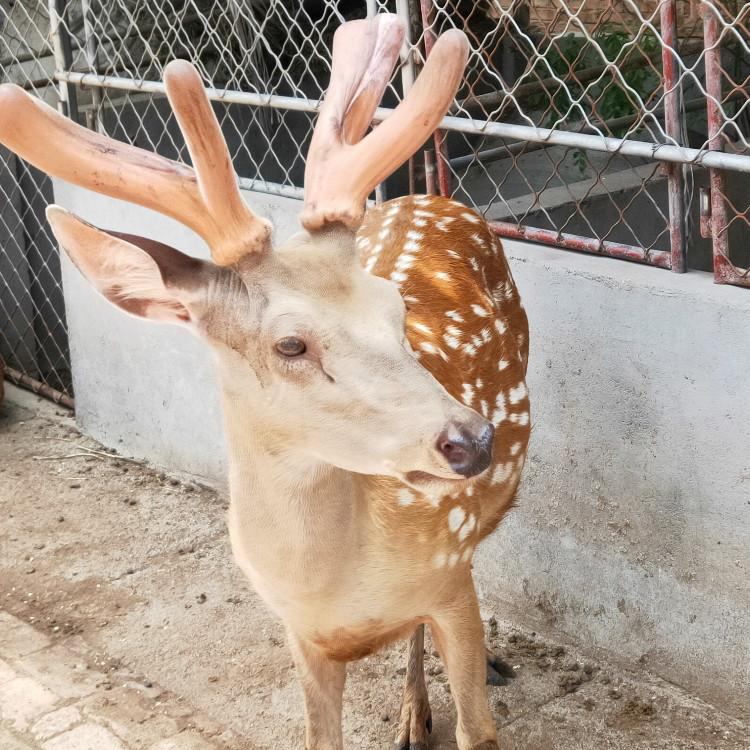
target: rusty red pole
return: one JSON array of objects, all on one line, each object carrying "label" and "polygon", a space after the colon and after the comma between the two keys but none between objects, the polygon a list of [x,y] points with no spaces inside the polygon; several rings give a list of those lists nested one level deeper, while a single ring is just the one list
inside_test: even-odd
[{"label": "rusty red pole", "polygon": [[[437,130],[433,136],[434,140],[439,191],[440,195],[448,197],[452,196],[451,178],[449,164],[449,157],[445,131]],[[432,29],[432,0],[420,0],[421,12],[423,27],[425,59],[430,55],[436,37]]]},{"label": "rusty red pole", "polygon": [[671,265],[670,252],[653,250],[647,251],[641,247],[605,240],[601,240],[553,230],[529,227],[509,222],[497,221],[489,221],[490,227],[500,236],[537,243],[555,246],[586,253],[603,255],[641,263],[645,263],[662,268],[669,269]]},{"label": "rusty red pole", "polygon": [[[683,145],[681,141],[680,114],[681,100],[677,64],[678,35],[676,13],[677,0],[662,0],[660,11],[662,46],[662,77],[664,96],[665,132],[674,144]],[[685,209],[683,197],[682,165],[674,163],[664,163],[668,178],[668,197],[671,267],[672,271],[682,273],[686,271],[686,252],[684,232],[685,220]]]},{"label": "rusty red pole", "polygon": [[[709,149],[713,151],[723,151],[721,132],[723,123],[722,112],[721,50],[719,24],[715,8],[703,5],[704,21],[705,73],[707,98],[707,116]],[[710,168],[710,199],[711,206],[710,225],[712,238],[714,279],[715,283],[729,283],[736,271],[728,258],[728,232],[727,211],[724,197],[726,189],[724,175],[720,169]]]}]

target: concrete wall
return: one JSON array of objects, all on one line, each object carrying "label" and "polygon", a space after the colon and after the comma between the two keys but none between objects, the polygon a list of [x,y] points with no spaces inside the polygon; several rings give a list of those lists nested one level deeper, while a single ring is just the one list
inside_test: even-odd
[{"label": "concrete wall", "polygon": [[[519,506],[476,558],[477,579],[486,605],[542,628],[554,628],[587,645],[606,649],[626,660],[641,658],[664,676],[739,713],[750,701],[750,400],[750,291],[712,285],[710,276],[697,272],[682,276],[627,263],[509,242],[506,247],[531,320],[532,344],[529,380],[534,428],[530,455]],[[67,263],[63,267],[78,418],[84,430],[127,455],[149,458],[157,464],[220,481],[225,459],[210,355],[188,332],[127,317],[98,298]],[[148,235],[205,258],[202,243],[173,221],[57,182],[56,200],[96,224]],[[296,227],[297,202],[253,195],[252,206],[274,219],[282,238]]]}]

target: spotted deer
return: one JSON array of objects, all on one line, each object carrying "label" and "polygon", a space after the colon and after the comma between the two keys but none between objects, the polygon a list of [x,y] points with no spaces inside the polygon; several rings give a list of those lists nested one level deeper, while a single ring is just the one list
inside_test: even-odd
[{"label": "spotted deer", "polygon": [[[138,317],[187,326],[208,343],[216,359],[230,463],[229,530],[235,559],[267,604],[283,620],[305,697],[307,750],[342,749],[341,708],[346,665],[401,637],[411,637],[397,748],[426,748],[431,721],[423,667],[424,625],[428,623],[445,665],[457,711],[456,739],[460,750],[497,749],[496,730],[486,701],[487,655],[470,565],[478,543],[494,530],[514,499],[529,439],[529,403],[525,381],[528,339],[527,321],[499,240],[479,214],[454,201],[434,196],[405,196],[364,212],[368,193],[422,145],[450,106],[465,66],[469,46],[462,31],[449,31],[438,39],[414,87],[391,115],[365,136],[402,44],[403,30],[395,16],[346,23],[335,33],[331,81],[317,121],[306,166],[302,232],[273,250],[270,225],[252,212],[241,197],[227,148],[197,72],[187,61],[172,61],[163,72],[166,91],[189,149],[193,168],[83,129],[11,84],[0,93],[0,140],[32,164],[73,183],[159,211],[187,225],[209,244],[213,261],[202,261],[146,238],[98,229],[55,205],[46,212],[57,239],[79,271],[109,302]],[[489,671],[497,681],[508,668],[496,659]]]}]

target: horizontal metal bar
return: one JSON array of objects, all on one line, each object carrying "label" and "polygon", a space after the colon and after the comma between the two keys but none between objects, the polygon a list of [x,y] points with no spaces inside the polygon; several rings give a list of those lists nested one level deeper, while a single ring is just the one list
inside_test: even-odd
[{"label": "horizontal metal bar", "polygon": [[301,200],[304,199],[304,189],[300,187],[284,185],[279,183],[274,183],[256,179],[239,177],[238,182],[240,188],[250,191],[275,195]]},{"label": "horizontal metal bar", "polygon": [[636,246],[545,229],[522,226],[507,222],[489,221],[491,227],[499,236],[562,247],[591,254],[606,255],[612,257],[656,266],[667,269],[671,268],[671,256],[670,252],[652,250],[647,253],[643,248]]},{"label": "horizontal metal bar", "polygon": [[70,396],[19,371],[6,365],[5,370],[5,377],[11,382],[19,386],[26,388],[67,408],[74,409],[74,401]]},{"label": "horizontal metal bar", "polygon": [[[438,125],[439,129],[472,134],[484,135],[521,141],[529,141],[632,156],[651,160],[690,164],[750,173],[750,156],[624,139],[508,123],[501,123],[475,119],[447,116]],[[206,88],[209,99],[216,101],[313,113],[318,111],[320,104],[318,100],[237,91],[228,89]],[[164,84],[160,82],[135,80],[62,71],[55,74],[55,79],[75,84],[134,91],[165,94]],[[377,108],[373,118],[375,122],[383,121],[392,113],[393,109]]]}]

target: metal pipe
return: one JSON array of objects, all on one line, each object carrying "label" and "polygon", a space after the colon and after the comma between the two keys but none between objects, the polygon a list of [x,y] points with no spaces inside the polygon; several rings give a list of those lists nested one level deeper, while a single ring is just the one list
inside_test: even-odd
[{"label": "metal pipe", "polygon": [[[67,0],[49,0],[50,26],[50,33],[53,40],[53,45],[56,71],[69,71],[72,66],[72,56],[70,39],[64,19]],[[64,114],[77,123],[78,119],[77,94],[74,85],[66,84],[65,101],[65,109]]]},{"label": "metal pipe", "polygon": [[17,370],[6,365],[5,368],[5,376],[11,382],[19,386],[26,388],[67,408],[71,409],[75,409],[74,400],[70,396]]},{"label": "metal pipe", "polygon": [[[385,196],[385,187],[383,183],[379,183],[375,188],[375,201],[376,205],[380,205],[384,202]],[[367,18],[372,18],[377,14],[378,10],[377,0],[366,0],[366,10]]]},{"label": "metal pipe", "polygon": [[[98,73],[98,55],[93,26],[90,19],[90,4],[89,0],[80,0],[83,19],[85,50],[87,64],[92,73]],[[101,103],[102,99],[100,89],[96,88],[91,88],[92,99],[93,117],[96,131],[102,134],[105,134],[101,109]]]},{"label": "metal pipe", "polygon": [[509,238],[556,246],[591,254],[606,255],[611,257],[649,264],[662,268],[669,269],[671,265],[671,253],[664,251],[647,251],[643,248],[636,246],[545,229],[528,227],[507,222],[495,221],[489,221],[490,226],[498,235]]},{"label": "metal pipe", "polygon": [[[437,172],[439,191],[440,195],[447,197],[452,196],[451,176],[449,166],[450,162],[445,133],[441,130],[437,130],[433,133],[434,151],[433,157],[437,157]],[[432,28],[433,18],[433,0],[420,0],[420,7],[423,26],[423,33],[425,60],[430,56],[436,37]],[[425,160],[426,176],[434,167],[427,165],[428,155],[425,151]],[[428,193],[433,191],[428,189]]]},{"label": "metal pipe", "polygon": [[[697,166],[721,168],[750,174],[750,156],[698,149],[668,144],[659,144],[529,126],[447,116],[437,125],[440,129],[471,134],[476,134],[518,141],[526,140],[543,144],[566,146],[643,158],[648,160],[692,164]],[[228,103],[236,103],[313,113],[319,110],[318,100],[253,93],[224,89],[207,88],[206,92],[210,100]],[[68,72],[56,73],[55,80],[66,81],[80,85],[95,86],[130,91],[165,94],[164,83],[151,81],[137,82],[131,79]],[[381,122],[393,113],[393,109],[377,108],[373,117],[373,122]]]},{"label": "metal pipe", "polygon": [[[451,166],[457,170],[476,160],[487,163],[510,156],[529,153],[555,145],[547,142],[528,142],[520,141],[506,145],[492,148],[451,159]],[[599,122],[597,127],[612,131],[631,124],[637,121],[642,117],[643,113],[635,113]],[[706,104],[705,96],[684,103],[681,108],[686,112],[705,108]],[[596,133],[595,125],[586,125],[575,131],[565,131],[567,132]],[[662,117],[664,113],[664,107],[660,106],[647,112],[654,117]],[[747,98],[746,92],[740,90],[732,93],[728,98]]]},{"label": "metal pipe", "polygon": [[[677,69],[676,51],[678,43],[678,32],[676,18],[676,0],[662,0],[660,7],[660,17],[662,41],[662,76],[665,101],[664,107],[665,130],[668,137],[681,146],[680,108],[681,92]],[[682,166],[677,164],[666,165],[667,177],[669,224],[672,271],[682,273],[686,272],[686,259],[684,230],[685,224],[685,212],[683,200]]]},{"label": "metal pipe", "polygon": [[[721,131],[723,124],[721,102],[722,102],[721,39],[717,15],[710,7],[703,5],[704,19],[705,72],[707,103],[707,120],[710,154],[720,154],[723,149]],[[715,283],[732,283],[736,271],[728,256],[728,232],[727,211],[725,201],[726,187],[724,173],[716,166],[712,166],[709,171],[710,193],[710,226],[712,238],[713,266]]]}]

